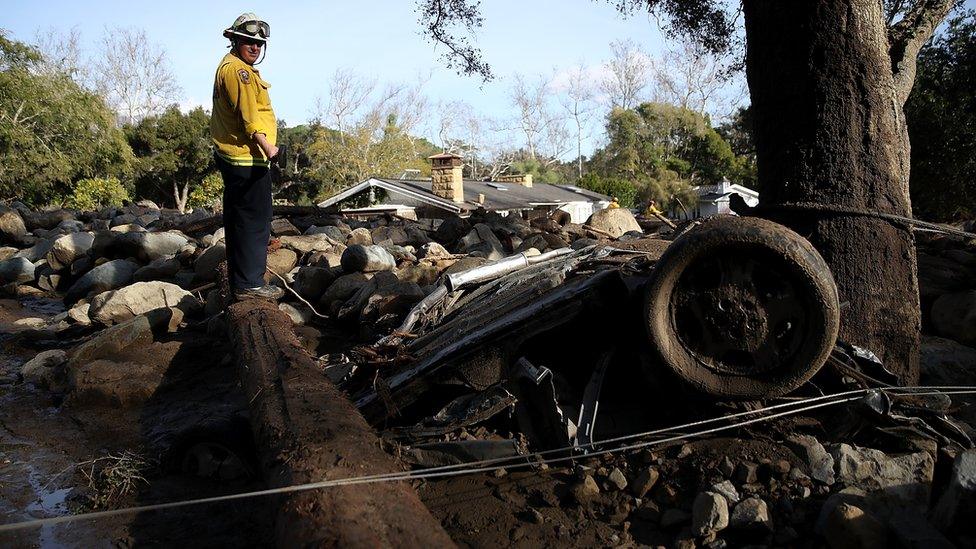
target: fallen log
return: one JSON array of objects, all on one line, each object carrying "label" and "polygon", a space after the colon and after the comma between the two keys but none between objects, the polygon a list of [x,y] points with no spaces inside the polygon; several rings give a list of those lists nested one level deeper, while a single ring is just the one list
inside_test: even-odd
[{"label": "fallen log", "polygon": [[[258,456],[269,485],[274,487],[392,472],[401,468],[381,447],[378,437],[347,398],[331,384],[297,340],[288,317],[269,302],[250,300],[228,306],[228,324],[250,410],[252,429],[258,449]],[[276,542],[279,547],[315,546],[372,547],[454,547],[453,543],[438,521],[432,517],[411,486],[403,481],[332,487],[293,493],[283,497],[276,519]]]}]

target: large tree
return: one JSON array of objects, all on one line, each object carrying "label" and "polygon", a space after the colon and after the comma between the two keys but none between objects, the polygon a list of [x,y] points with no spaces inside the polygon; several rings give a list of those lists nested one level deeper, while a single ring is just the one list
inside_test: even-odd
[{"label": "large tree", "polygon": [[16,198],[38,206],[70,194],[72,184],[82,178],[119,176],[128,172],[132,154],[121,131],[116,127],[113,114],[101,98],[78,85],[72,74],[52,68],[35,48],[7,38],[0,31],[0,199]]},{"label": "large tree", "polygon": [[171,189],[174,204],[182,213],[187,205],[191,187],[200,184],[206,175],[214,169],[211,140],[209,130],[210,117],[200,106],[184,114],[174,104],[159,115],[144,117],[136,125],[125,127],[129,142],[137,158],[137,192],[139,197],[149,197],[159,200],[164,199]]},{"label": "large tree", "polygon": [[[920,320],[914,240],[909,229],[872,216],[870,211],[909,216],[911,212],[908,189],[909,143],[902,109],[914,82],[917,53],[954,6],[955,0],[742,0],[746,40],[746,65],[754,118],[762,205],[769,216],[797,229],[815,244],[832,269],[843,304],[841,338],[873,350],[906,382],[917,381]],[[668,17],[671,34],[688,36],[714,52],[727,49],[733,41],[731,3],[717,0],[615,0],[621,13],[644,11]],[[419,0],[424,25],[463,25],[472,30],[480,25],[478,10],[466,0]],[[479,54],[476,50],[451,47],[456,33],[428,33],[460,56]],[[479,74],[480,59],[457,64]]]}]

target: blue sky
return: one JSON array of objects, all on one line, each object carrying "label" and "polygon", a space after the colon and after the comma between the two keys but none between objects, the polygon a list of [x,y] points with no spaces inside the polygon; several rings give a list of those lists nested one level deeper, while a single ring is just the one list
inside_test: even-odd
[{"label": "blue sky", "polygon": [[52,1],[43,3],[18,1],[5,6],[0,17],[0,25],[20,40],[32,42],[36,32],[50,28],[67,29],[77,25],[87,46],[93,47],[105,26],[133,26],[147,29],[150,39],[166,49],[187,102],[209,105],[214,67],[226,50],[220,33],[241,11],[254,11],[273,26],[267,59],[258,67],[272,86],[272,98],[277,114],[292,126],[309,118],[316,94],[326,96],[328,79],[337,67],[347,67],[383,81],[414,81],[417,74],[432,71],[426,90],[435,99],[464,100],[487,114],[502,115],[508,108],[506,76],[513,73],[538,74],[584,62],[595,65],[608,56],[610,41],[630,37],[653,53],[660,50],[662,40],[656,24],[645,15],[623,21],[611,6],[601,2],[556,0],[515,1],[489,0],[482,4],[485,23],[476,40],[499,79],[483,86],[476,78],[458,76],[438,63],[439,52],[421,35],[413,0],[378,0],[362,2],[312,1],[275,2],[263,11],[247,3],[222,1],[115,2],[104,0],[82,2]]},{"label": "blue sky", "polygon": [[[607,2],[584,0],[483,0],[482,7],[485,23],[476,40],[499,79],[484,85],[476,78],[460,76],[440,65],[438,50],[421,35],[413,0],[378,0],[354,2],[322,1],[283,1],[269,4],[267,9],[245,3],[225,1],[116,2],[107,0],[23,2],[7,2],[0,13],[0,26],[19,40],[33,42],[37,32],[76,27],[81,31],[84,45],[92,52],[105,27],[136,27],[145,29],[151,41],[166,49],[183,96],[183,106],[201,104],[209,109],[213,71],[226,50],[226,41],[220,34],[241,11],[254,11],[272,24],[272,35],[266,61],[259,67],[264,77],[272,83],[272,98],[277,115],[293,126],[309,119],[317,96],[327,97],[329,78],[338,67],[348,68],[383,82],[410,82],[419,74],[431,74],[424,91],[435,101],[464,100],[484,115],[502,118],[510,113],[507,78],[517,71],[530,76],[568,68],[581,62],[594,66],[610,56],[609,42],[619,39],[633,39],[653,56],[661,51],[665,43],[655,21],[645,14],[623,20]],[[966,0],[967,7],[976,7],[976,0]]]}]

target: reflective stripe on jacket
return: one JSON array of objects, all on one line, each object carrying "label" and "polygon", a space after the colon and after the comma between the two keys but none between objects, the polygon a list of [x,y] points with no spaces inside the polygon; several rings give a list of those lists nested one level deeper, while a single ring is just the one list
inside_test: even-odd
[{"label": "reflective stripe on jacket", "polygon": [[240,166],[269,165],[267,158],[252,136],[256,133],[264,133],[271,144],[276,144],[277,124],[268,93],[269,84],[261,78],[259,72],[232,53],[228,53],[221,61],[216,72],[213,91],[213,106],[211,116],[211,134],[219,156],[231,164]]}]

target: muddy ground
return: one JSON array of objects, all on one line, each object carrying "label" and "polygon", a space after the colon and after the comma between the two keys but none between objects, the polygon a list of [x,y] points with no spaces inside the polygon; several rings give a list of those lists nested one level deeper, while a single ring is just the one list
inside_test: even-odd
[{"label": "muddy ground", "polygon": [[[91,394],[59,402],[47,392],[16,381],[20,365],[43,348],[70,343],[45,341],[12,324],[18,318],[51,316],[60,310],[56,302],[36,298],[0,301],[0,328],[5,332],[0,394],[0,524],[99,509],[132,506],[255,490],[265,487],[256,473],[246,410],[227,343],[200,330],[185,330],[114,358],[160,374],[154,391],[144,401],[127,394],[123,379],[107,394]],[[806,467],[795,454],[775,441],[794,429],[811,429],[822,435],[822,423],[813,419],[794,419],[737,434],[737,438],[717,438],[550,467],[532,467],[438,480],[414,481],[422,500],[459,546],[694,546],[688,528],[694,499],[701,486],[735,475],[721,469],[742,462],[758,464],[758,478],[736,480],[740,490],[765,493],[776,530],[743,531],[725,536],[730,543],[815,547],[823,544],[813,535],[813,522],[829,491],[819,485],[810,489],[790,480]],[[271,541],[274,497],[267,497],[59,525],[13,534],[0,534],[3,546],[17,547],[182,545],[187,546],[267,546]],[[145,461],[131,494],[105,499],[112,489],[94,473],[128,451]],[[661,479],[642,498],[612,483],[612,471],[618,468],[629,479],[646,467],[654,467]],[[586,476],[596,480],[596,490],[582,489]],[[722,412],[718,408],[699,410],[701,416]]]}]

